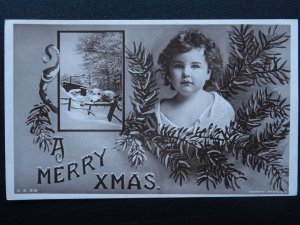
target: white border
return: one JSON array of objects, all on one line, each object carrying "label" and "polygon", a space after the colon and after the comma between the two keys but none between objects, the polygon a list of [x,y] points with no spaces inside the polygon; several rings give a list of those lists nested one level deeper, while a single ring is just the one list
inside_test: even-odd
[{"label": "white border", "polygon": [[5,57],[5,69],[4,82],[5,88],[4,86],[5,91],[4,96],[5,94],[5,154],[6,176],[6,191],[7,199],[16,199],[14,192],[14,132],[13,111],[14,113],[13,104],[13,45],[13,26],[12,21],[5,21],[5,35],[4,39],[5,45],[4,53]]},{"label": "white border", "polygon": [[11,25],[14,24],[35,24],[40,25],[38,24],[47,25],[189,25],[206,24],[210,25],[211,24],[219,25],[226,24],[241,24],[274,25],[278,24],[283,25],[287,25],[298,24],[297,19],[260,19],[256,20],[252,19],[243,19],[239,20],[237,19],[215,20],[18,20],[10,19],[5,21]]},{"label": "white border", "polygon": [[[180,198],[209,197],[257,197],[274,196],[278,197],[283,196],[293,196],[297,195],[298,168],[298,81],[298,19],[265,19],[255,20],[251,19],[247,20],[244,19],[240,20],[235,19],[233,20],[77,20],[6,20],[5,23],[5,109],[5,138],[6,186],[6,194],[8,200],[26,200],[30,199],[34,200],[43,199],[90,199],[101,198],[105,199],[110,198]],[[14,191],[14,135],[14,123],[12,115],[14,111],[13,104],[13,66],[13,34],[13,25],[16,24],[69,25],[141,25],[192,25],[200,24],[216,25],[229,24],[253,24],[262,25],[266,24],[271,25],[291,25],[291,67],[290,90],[290,98],[291,108],[290,115],[291,121],[290,128],[289,163],[290,172],[289,177],[289,194],[197,194],[15,194]]]},{"label": "white border", "polygon": [[290,103],[291,107],[290,112],[290,131],[289,160],[289,191],[290,195],[297,195],[298,167],[298,129],[299,131],[298,122],[298,116],[299,102],[298,98],[299,94],[298,79],[299,74],[298,67],[298,21],[291,21],[291,46],[290,50],[291,58],[291,62],[290,85]]},{"label": "white border", "polygon": [[260,195],[255,194],[249,195],[251,194],[14,194],[14,198],[8,199],[9,200],[33,200],[56,199],[110,199],[137,198],[141,199],[142,198],[198,198],[203,197],[207,198],[228,197],[230,198],[235,197],[275,197],[292,196],[289,194],[258,194]]}]

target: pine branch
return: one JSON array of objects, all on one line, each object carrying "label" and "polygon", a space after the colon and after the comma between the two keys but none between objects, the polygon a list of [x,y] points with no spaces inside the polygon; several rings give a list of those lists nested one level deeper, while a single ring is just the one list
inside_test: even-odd
[{"label": "pine branch", "polygon": [[277,121],[271,124],[266,124],[265,128],[262,132],[254,134],[248,135],[248,138],[242,139],[238,142],[234,152],[237,159],[241,158],[243,164],[246,165],[259,172],[263,170],[266,175],[270,178],[271,177],[270,185],[274,188],[276,187],[283,191],[283,183],[287,184],[288,168],[283,167],[281,163],[282,158],[282,154],[278,153],[277,150],[278,144],[285,140],[287,135],[289,134],[289,122],[286,122],[284,118],[282,121]]},{"label": "pine branch", "polygon": [[285,65],[287,61],[283,62],[281,65],[277,65],[281,59],[280,57],[279,59],[275,57],[273,58],[268,58],[269,62],[265,62],[261,64],[257,64],[251,68],[249,67],[247,72],[249,73],[249,76],[252,81],[253,79],[253,85],[257,84],[259,86],[270,84],[272,84],[276,85],[277,83],[278,82],[283,85],[288,83],[289,79],[289,78],[285,73],[291,72],[289,70],[285,69],[284,68]]},{"label": "pine branch", "polygon": [[172,177],[177,184],[178,180],[181,187],[183,182],[187,179],[190,174],[191,167],[188,161],[189,157],[184,151],[189,149],[188,144],[195,148],[192,143],[188,143],[185,139],[193,133],[186,131],[188,130],[183,128],[179,131],[174,128],[170,128],[170,130],[168,126],[163,126],[159,135],[156,131],[156,137],[154,132],[149,131],[144,133],[144,135],[149,135],[145,137],[145,141],[149,147],[150,150],[155,157],[159,158],[161,162],[166,168],[170,168],[171,172],[169,177]]},{"label": "pine branch", "polygon": [[146,127],[145,128],[146,124],[145,125],[146,120],[145,117],[137,116],[136,113],[132,112],[130,113],[129,113],[128,117],[127,117],[124,129],[122,132],[123,136],[124,135],[141,134]]},{"label": "pine branch", "polygon": [[240,144],[248,141],[249,135],[243,131],[240,124],[236,121],[231,121],[230,125],[224,129],[222,131],[222,138],[224,139],[223,143],[224,153],[231,154],[234,156],[236,155],[235,153],[237,152],[239,148],[243,148],[244,147]]},{"label": "pine branch", "polygon": [[207,144],[203,146],[200,151],[200,160],[203,164],[198,169],[197,185],[202,185],[200,184],[205,183],[208,190],[210,188],[209,184],[211,183],[215,189],[218,184],[224,182],[225,188],[235,190],[236,188],[240,188],[237,181],[241,179],[247,180],[243,173],[240,170],[236,169],[234,164],[228,162],[228,158],[222,153],[224,145],[220,145],[216,143],[212,144]]},{"label": "pine branch", "polygon": [[132,139],[131,141],[132,143],[128,145],[130,146],[128,150],[128,158],[130,163],[131,161],[131,166],[135,166],[136,167],[143,164],[144,162],[147,158],[145,152],[145,150],[143,146],[141,141],[137,139]]},{"label": "pine branch", "polygon": [[246,91],[251,85],[250,80],[241,72],[244,70],[247,58],[249,53],[252,54],[255,49],[255,40],[254,31],[249,29],[252,27],[249,25],[241,25],[239,30],[236,26],[232,26],[232,31],[228,33],[231,41],[231,50],[230,54],[229,63],[226,68],[222,84],[220,84],[220,92],[223,96],[228,97],[232,97],[237,94],[241,91]]},{"label": "pine branch", "polygon": [[285,66],[286,62],[280,63],[282,59],[280,57],[281,53],[274,52],[274,49],[281,48],[285,48],[284,44],[288,41],[289,36],[284,33],[276,35],[276,25],[273,29],[270,26],[266,35],[261,31],[258,32],[258,38],[255,34],[250,25],[241,25],[239,29],[233,26],[231,32],[228,33],[231,41],[231,50],[229,62],[226,69],[222,84],[220,84],[220,93],[225,97],[233,97],[241,92],[249,90],[247,89],[254,85],[260,85],[258,86],[271,83],[276,85],[278,81],[281,84],[288,84],[289,78],[286,74],[290,72]]},{"label": "pine branch", "polygon": [[34,139],[33,140],[34,144],[39,144],[39,148],[44,150],[45,151],[49,151],[49,146],[52,145],[52,136],[55,132],[54,131],[51,127],[51,122],[48,114],[51,110],[45,104],[41,103],[38,105],[39,104],[34,105],[33,109],[30,112],[28,117],[27,118],[26,125],[31,127],[30,128],[30,133],[35,135]]},{"label": "pine branch", "polygon": [[[287,180],[288,176],[288,169],[283,166],[281,162],[282,158],[282,154],[278,153],[278,144],[284,141],[289,133],[289,122],[284,118],[273,123],[265,125],[265,129],[262,131],[254,134],[244,133],[244,129],[241,128],[241,125],[236,122],[232,122],[230,127],[226,128],[223,133],[223,137],[226,141],[223,146],[225,152],[233,154],[237,160],[241,160],[243,164],[259,172],[264,172],[270,179],[270,185],[283,191],[284,187],[284,184],[288,184]],[[204,176],[204,170],[202,167],[202,176]],[[216,180],[214,183],[217,184]]]},{"label": "pine branch", "polygon": [[142,165],[147,158],[146,156],[145,149],[143,146],[143,145],[142,141],[139,140],[140,136],[136,134],[137,135],[122,135],[116,142],[116,148],[119,150],[127,151],[128,153],[128,159],[132,167],[137,167],[140,165]]},{"label": "pine branch", "polygon": [[228,163],[227,159],[223,153],[226,141],[223,137],[225,136],[232,139],[233,136],[223,134],[221,129],[218,129],[212,125],[207,129],[198,129],[195,133],[183,128],[177,129],[173,127],[165,126],[162,127],[159,135],[151,140],[156,143],[151,145],[156,147],[155,155],[157,154],[166,167],[170,167],[171,171],[171,175],[175,180],[176,183],[178,178],[181,186],[184,180],[186,180],[189,175],[189,170],[191,170],[190,159],[196,158],[199,163],[205,163],[200,165],[198,174],[197,183],[199,185],[205,182],[208,189],[210,181],[214,187],[223,181],[226,187],[234,190],[240,186],[236,183],[238,179],[246,179],[240,171],[234,168],[234,164]]},{"label": "pine branch", "polygon": [[282,141],[286,139],[287,135],[289,135],[289,131],[290,123],[284,119],[282,119],[270,124],[266,124],[265,129],[260,133],[256,134],[257,143],[259,143],[263,147],[269,149],[273,149],[275,150],[278,144]]},{"label": "pine branch", "polygon": [[185,181],[188,177],[190,175],[189,171],[191,170],[190,167],[191,167],[189,163],[187,162],[188,158],[177,149],[175,149],[161,148],[160,153],[160,158],[161,162],[166,168],[170,168],[171,170],[170,177],[174,177],[173,178],[175,182],[179,181],[180,186],[182,186],[183,181]]},{"label": "pine branch", "polygon": [[134,90],[133,96],[131,96],[131,100],[133,107],[134,112],[138,115],[142,115],[152,110],[154,106],[158,99],[158,94],[159,94],[154,75],[152,68],[153,68],[153,57],[144,47],[143,48],[141,42],[138,47],[133,43],[134,47],[133,51],[126,49],[127,57],[129,59],[128,66],[129,67],[128,71],[131,75],[131,79]]},{"label": "pine branch", "polygon": [[178,149],[180,153],[187,155],[189,159],[195,158],[199,159],[198,153],[200,152],[196,149],[201,149],[203,146],[203,144],[212,143],[216,143],[223,144],[224,140],[222,137],[222,130],[212,124],[207,128],[202,129],[198,128],[195,132],[190,131],[186,128],[182,128],[178,129],[174,127],[166,125],[163,126],[157,136],[152,140],[161,144],[161,148],[165,148]]},{"label": "pine branch", "polygon": [[126,121],[124,131],[122,132],[122,136],[117,139],[116,144],[116,148],[119,150],[126,150],[128,153],[128,159],[131,165],[136,167],[143,164],[146,159],[147,159],[144,146],[144,136],[142,135],[142,131],[145,130],[145,122],[146,122],[145,118],[141,117],[137,117],[135,113],[130,113]]},{"label": "pine branch", "polygon": [[134,89],[133,96],[131,96],[131,102],[133,106],[133,112],[129,114],[128,118],[127,118],[124,131],[122,133],[124,138],[117,141],[117,148],[121,149],[124,148],[128,151],[128,158],[132,166],[137,166],[142,164],[146,160],[145,149],[144,145],[146,144],[145,137],[141,133],[145,133],[148,128],[146,122],[145,115],[149,113],[154,107],[158,99],[158,94],[159,94],[154,75],[152,68],[153,68],[153,57],[140,43],[138,47],[133,43],[134,50],[132,51],[127,48],[126,51],[128,62],[128,71],[131,76],[131,81]]},{"label": "pine branch", "polygon": [[269,91],[266,87],[265,90],[260,90],[251,96],[247,103],[242,105],[237,112],[237,119],[239,123],[246,132],[251,132],[253,128],[259,127],[264,119],[270,117],[273,119],[288,119],[289,104],[286,104],[286,98],[283,99],[282,96],[275,91]]},{"label": "pine branch", "polygon": [[276,153],[276,149],[272,151],[261,151],[255,155],[256,154],[251,154],[251,153],[247,155],[247,161],[246,165],[250,166],[253,170],[257,170],[259,173],[262,169],[263,170],[265,175],[267,175],[270,180],[270,185],[275,189],[277,188],[284,192],[284,185],[288,185],[288,178],[289,172],[288,168],[282,166],[280,162],[282,158],[281,154]]}]

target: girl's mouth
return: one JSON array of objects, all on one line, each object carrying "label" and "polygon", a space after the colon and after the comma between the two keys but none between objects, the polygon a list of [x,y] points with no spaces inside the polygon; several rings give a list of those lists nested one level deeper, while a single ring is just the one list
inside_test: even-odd
[{"label": "girl's mouth", "polygon": [[184,84],[182,85],[189,84],[193,84],[193,82],[192,81],[184,80],[179,84]]}]

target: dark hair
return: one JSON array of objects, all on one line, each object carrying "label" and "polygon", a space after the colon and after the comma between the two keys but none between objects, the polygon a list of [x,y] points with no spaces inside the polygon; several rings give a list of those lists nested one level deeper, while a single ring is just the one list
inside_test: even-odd
[{"label": "dark hair", "polygon": [[170,75],[169,67],[172,59],[175,55],[182,53],[186,53],[195,48],[204,48],[204,53],[205,59],[208,64],[208,67],[211,72],[210,80],[207,81],[204,87],[205,90],[210,89],[213,84],[217,81],[217,79],[222,77],[223,71],[223,65],[221,56],[219,48],[216,47],[215,43],[211,40],[205,37],[203,34],[196,30],[189,30],[187,31],[181,32],[173,38],[159,56],[158,63],[160,67],[159,71],[161,71],[165,81],[165,85],[170,85],[172,89],[169,79]]}]

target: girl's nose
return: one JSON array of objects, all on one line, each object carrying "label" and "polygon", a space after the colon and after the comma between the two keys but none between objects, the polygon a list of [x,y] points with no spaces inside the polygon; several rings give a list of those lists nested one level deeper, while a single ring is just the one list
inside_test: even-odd
[{"label": "girl's nose", "polygon": [[188,68],[184,68],[184,71],[183,69],[182,74],[183,78],[188,77],[190,77],[190,70]]}]

